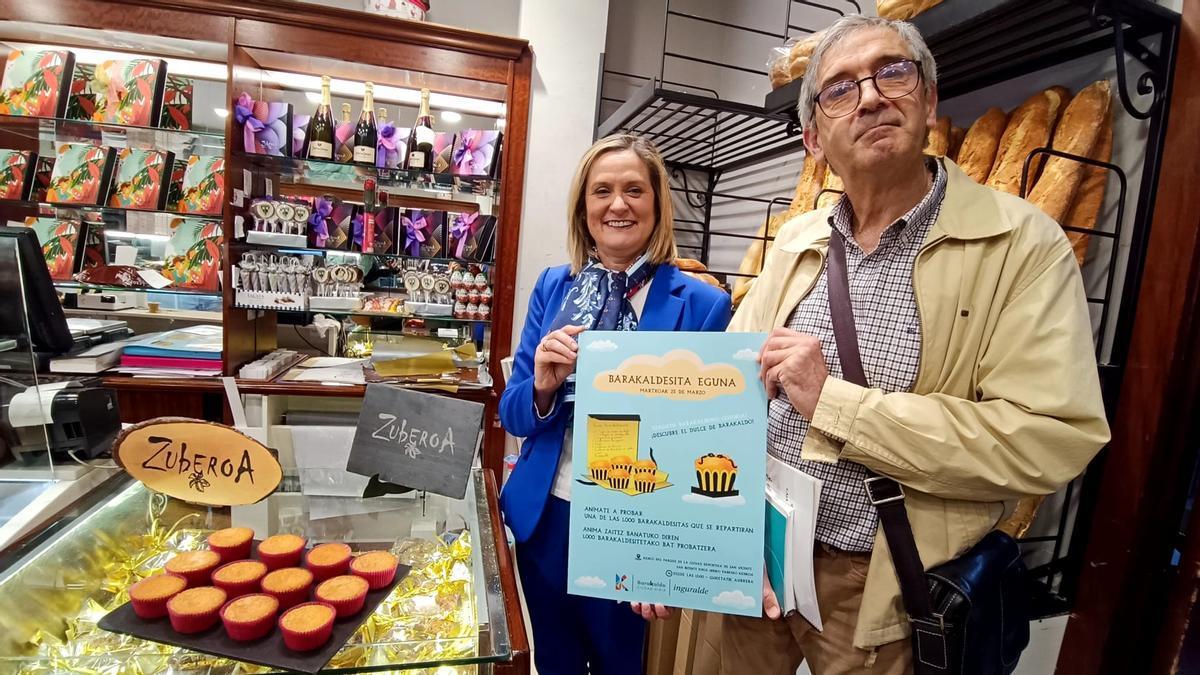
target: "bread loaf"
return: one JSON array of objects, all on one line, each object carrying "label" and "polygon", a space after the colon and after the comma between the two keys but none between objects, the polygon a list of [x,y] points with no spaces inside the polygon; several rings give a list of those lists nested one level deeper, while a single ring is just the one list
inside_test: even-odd
[{"label": "bread loaf", "polygon": [[1046,90],[1030,97],[1012,112],[999,144],[995,162],[986,184],[990,187],[1015,195],[1020,194],[1021,178],[1025,160],[1034,149],[1048,145],[1062,99],[1061,93],[1054,90]]},{"label": "bread loaf", "polygon": [[[1085,169],[1084,176],[1077,190],[1073,204],[1062,224],[1066,226],[1087,229],[1094,229],[1103,203],[1109,174],[1107,169],[1088,165]],[[1095,161],[1111,162],[1113,133],[1112,122],[1112,110],[1110,105],[1108,113],[1104,119],[1096,142],[1089,156]],[[1082,266],[1087,252],[1089,236],[1080,232],[1067,231],[1067,235],[1073,247],[1078,263]]]},{"label": "bread loaf", "polygon": [[957,161],[958,154],[966,134],[966,129],[958,126],[952,126],[950,133],[950,144],[946,156],[953,161]]},{"label": "bread loaf", "polygon": [[802,78],[806,71],[812,53],[822,37],[822,32],[818,31],[792,45],[789,55],[789,76],[793,80]]},{"label": "bread loaf", "polygon": [[1009,117],[1001,109],[992,107],[972,124],[965,137],[959,150],[956,162],[967,175],[980,184],[987,182],[995,161],[1001,138],[1004,133]]},{"label": "bread loaf", "polygon": [[[1099,132],[1108,118],[1111,98],[1111,90],[1108,80],[1101,80],[1080,91],[1065,109],[1055,131],[1052,145],[1053,149],[1078,156],[1089,157],[1096,143]],[[1069,159],[1051,156],[1046,162],[1043,170],[1028,197],[1029,201],[1060,223],[1064,221],[1088,165]]]},{"label": "bread loaf", "polygon": [[675,257],[674,262],[675,266],[684,271],[693,272],[704,272],[708,270],[705,265],[696,259],[680,257]]},{"label": "bread loaf", "polygon": [[768,251],[772,242],[763,240],[766,236],[773,237],[789,218],[791,211],[776,214],[761,225],[739,266],[739,274],[747,276],[737,276],[732,293],[732,302],[736,305],[748,290],[753,278],[761,272]]},{"label": "bread loaf", "polygon": [[816,196],[819,191],[824,180],[826,168],[824,161],[815,159],[811,154],[806,154],[802,170],[788,210],[799,214],[813,209]]},{"label": "bread loaf", "polygon": [[948,153],[950,141],[951,119],[947,116],[943,116],[938,119],[936,124],[928,131],[926,144],[923,153],[929,155],[936,157],[943,157]]},{"label": "bread loaf", "polygon": [[822,191],[817,198],[816,208],[823,208],[827,206],[831,206],[839,200],[844,189],[844,185],[841,179],[831,169],[827,168],[823,184],[821,189]]},{"label": "bread loaf", "polygon": [[896,20],[907,20],[941,3],[943,0],[877,0],[877,14],[881,17]]}]

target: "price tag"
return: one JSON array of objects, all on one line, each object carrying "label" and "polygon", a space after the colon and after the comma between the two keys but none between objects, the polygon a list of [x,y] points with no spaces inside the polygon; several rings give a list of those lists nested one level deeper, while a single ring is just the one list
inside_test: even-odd
[{"label": "price tag", "polygon": [[253,177],[251,173],[248,169],[243,169],[242,173],[243,183],[242,188],[248,193],[253,193]]},{"label": "price tag", "polygon": [[437,328],[437,336],[440,338],[458,338],[459,334],[458,330],[453,328]]}]

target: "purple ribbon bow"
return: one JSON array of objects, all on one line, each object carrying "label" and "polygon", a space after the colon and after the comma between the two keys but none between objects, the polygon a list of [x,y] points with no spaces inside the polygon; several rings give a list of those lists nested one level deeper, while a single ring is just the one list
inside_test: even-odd
[{"label": "purple ribbon bow", "polygon": [[329,237],[328,223],[327,219],[331,216],[333,208],[333,202],[322,197],[317,199],[313,213],[310,217],[309,222],[313,230],[315,247],[319,248],[323,248]]},{"label": "purple ribbon bow", "polygon": [[462,258],[466,242],[472,234],[476,231],[477,227],[478,213],[459,213],[454,216],[450,228],[450,236],[457,241],[454,256],[458,258]]},{"label": "purple ribbon bow", "polygon": [[387,122],[379,128],[377,144],[376,162],[377,168],[394,168],[399,165],[398,134],[396,128],[392,122]]},{"label": "purple ribbon bow", "polygon": [[287,104],[276,102],[254,101],[248,93],[242,93],[238,98],[234,107],[235,120],[243,126],[243,146],[246,152],[274,155],[284,155],[283,141],[288,133],[283,119],[286,115],[288,108]]},{"label": "purple ribbon bow", "polygon": [[463,134],[461,143],[455,150],[452,157],[454,165],[454,173],[460,175],[483,175],[493,159],[494,145],[491,141],[484,141],[484,131],[467,129]]},{"label": "purple ribbon bow", "polygon": [[402,218],[406,231],[406,242],[405,247],[411,256],[419,256],[421,244],[426,241],[426,231],[429,226],[429,222],[423,214],[413,219],[406,217]]}]

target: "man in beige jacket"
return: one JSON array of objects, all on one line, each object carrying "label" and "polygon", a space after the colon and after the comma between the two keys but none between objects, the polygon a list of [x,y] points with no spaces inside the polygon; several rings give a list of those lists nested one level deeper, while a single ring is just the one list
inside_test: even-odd
[{"label": "man in beige jacket", "polygon": [[[799,216],[781,230],[763,269],[732,320],[730,331],[771,331],[759,357],[770,401],[768,447],[771,454],[825,482],[818,514],[815,575],[824,632],[818,632],[799,616],[780,617],[772,594],[764,588],[765,618],[722,617],[721,661],[723,674],[791,675],[805,659],[815,674],[911,672],[911,650],[895,572],[862,480],[869,470],[895,479],[906,488],[908,515],[924,565],[932,567],[960,555],[994,527],[1017,498],[1051,493],[1080,473],[1109,436],[1100,393],[1086,298],[1072,249],[1058,225],[1024,200],[977,185],[950,161],[922,155],[926,132],[936,121],[936,70],[931,52],[911,24],[851,16],[834,24],[814,51],[799,102],[806,148],[843,178],[846,193],[836,205]],[[864,388],[843,380],[828,311],[825,258],[830,237],[842,237],[864,371],[871,386]]]}]

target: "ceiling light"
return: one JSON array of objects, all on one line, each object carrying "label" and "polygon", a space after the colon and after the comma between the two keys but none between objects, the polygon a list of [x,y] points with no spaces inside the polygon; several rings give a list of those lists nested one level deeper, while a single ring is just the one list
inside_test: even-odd
[{"label": "ceiling light", "polygon": [[443,111],[439,113],[441,121],[449,123],[456,123],[461,121],[462,117],[460,113],[453,111]]},{"label": "ceiling light", "polygon": [[229,114],[228,109],[222,108],[214,108],[214,113],[220,118],[227,118]]}]

